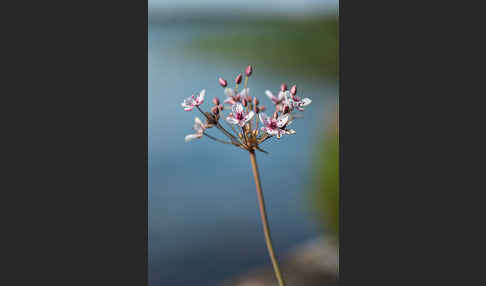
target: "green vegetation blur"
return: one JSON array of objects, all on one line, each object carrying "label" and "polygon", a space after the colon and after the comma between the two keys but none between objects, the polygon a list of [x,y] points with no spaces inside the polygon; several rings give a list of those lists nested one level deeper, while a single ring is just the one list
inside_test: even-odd
[{"label": "green vegetation blur", "polygon": [[226,24],[235,32],[231,35],[223,37],[216,35],[206,35],[196,40],[190,48],[205,51],[216,56],[243,60],[252,59],[252,62],[262,62],[276,69],[282,68],[296,70],[300,72],[324,75],[330,77],[337,77],[338,69],[338,31],[337,20],[335,16],[316,19],[296,19],[274,18],[262,20],[257,18],[244,22],[236,20]]},{"label": "green vegetation blur", "polygon": [[314,162],[315,168],[313,191],[311,201],[314,207],[317,211],[324,224],[326,230],[337,239],[339,234],[339,142],[337,124],[336,125],[328,129],[325,139],[322,139],[316,155],[318,159]]}]

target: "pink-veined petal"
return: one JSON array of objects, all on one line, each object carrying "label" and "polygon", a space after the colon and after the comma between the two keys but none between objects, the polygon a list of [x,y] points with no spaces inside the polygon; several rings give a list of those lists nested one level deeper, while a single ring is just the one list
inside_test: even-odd
[{"label": "pink-veined petal", "polygon": [[185,99],[182,104],[182,106],[186,106],[185,107],[194,105],[194,100],[190,97],[186,99]]},{"label": "pink-veined petal", "polygon": [[274,136],[279,133],[278,132],[277,130],[266,127],[262,127],[261,129],[268,134]]},{"label": "pink-veined petal", "polygon": [[225,120],[231,124],[238,124],[239,122],[238,120],[231,116],[229,116],[226,118],[227,119]]},{"label": "pink-veined petal", "polygon": [[234,114],[238,114],[243,112],[244,109],[242,104],[241,103],[237,103],[232,106],[232,111]]},{"label": "pink-veined petal", "polygon": [[308,105],[312,102],[312,100],[308,98],[305,98],[301,100],[300,106],[303,107],[307,106]]},{"label": "pink-veined petal", "polygon": [[185,111],[190,111],[195,107],[191,106],[187,106],[189,107],[185,107],[184,110]]},{"label": "pink-veined petal", "polygon": [[288,121],[289,117],[288,114],[287,114],[280,116],[277,120],[277,126],[280,128],[284,127]]}]

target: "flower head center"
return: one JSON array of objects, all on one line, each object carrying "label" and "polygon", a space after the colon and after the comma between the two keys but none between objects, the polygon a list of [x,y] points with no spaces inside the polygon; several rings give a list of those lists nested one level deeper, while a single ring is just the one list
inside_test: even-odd
[{"label": "flower head center", "polygon": [[271,120],[269,124],[269,128],[273,129],[277,129],[278,128],[277,121],[275,120]]}]

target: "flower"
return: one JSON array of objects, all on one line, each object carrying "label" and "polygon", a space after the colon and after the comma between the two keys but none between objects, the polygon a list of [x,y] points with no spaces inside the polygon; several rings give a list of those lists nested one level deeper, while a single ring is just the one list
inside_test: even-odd
[{"label": "flower", "polygon": [[224,93],[225,91],[225,95],[228,97],[225,101],[224,99],[224,103],[232,104],[233,106],[236,102],[240,102],[243,98],[248,98],[249,94],[249,88],[244,89],[240,92],[237,94],[235,94],[235,91],[231,88],[225,88]]},{"label": "flower", "polygon": [[254,111],[245,112],[242,104],[238,102],[233,105],[232,106],[232,112],[226,119],[229,123],[233,124],[237,124],[241,127],[243,127],[246,123],[247,122],[252,119],[254,115]]},{"label": "flower", "polygon": [[195,117],[195,122],[193,128],[196,132],[197,133],[186,135],[185,138],[185,142],[189,142],[190,141],[197,138],[198,139],[202,137],[203,135],[203,133],[206,128],[202,122],[198,117]]},{"label": "flower", "polygon": [[181,104],[185,111],[190,111],[196,106],[197,106],[201,105],[204,101],[205,94],[205,90],[203,89],[196,98],[194,95],[184,100],[182,104]]},{"label": "flower", "polygon": [[[304,111],[304,107],[308,105],[312,102],[312,100],[308,98],[301,98],[292,93],[292,92],[287,91],[284,93],[284,97],[282,101],[282,106],[281,110],[285,113],[291,112],[295,109],[299,110],[300,111]],[[291,88],[295,90],[296,90],[295,85]]]},{"label": "flower", "polygon": [[[295,96],[294,99],[294,103],[296,104],[296,108],[300,111],[304,111],[304,107],[310,104],[312,101],[311,99],[307,98],[300,99],[299,97]],[[298,98],[298,100],[295,100],[295,98]]]},{"label": "flower", "polygon": [[282,115],[277,118],[269,117],[264,113],[260,113],[259,116],[261,122],[265,125],[260,129],[270,135],[275,136],[279,138],[284,134],[293,134],[296,132],[293,130],[288,130],[285,128],[289,123],[290,125],[289,119],[289,115],[287,114]]},{"label": "flower", "polygon": [[290,109],[291,112],[294,108],[300,111],[304,111],[304,107],[308,105],[312,102],[312,100],[308,98],[301,98],[298,96],[295,95],[287,97],[286,98],[284,101],[284,105],[288,105]]},{"label": "flower", "polygon": [[273,95],[273,94],[270,90],[266,90],[265,93],[272,101],[275,105],[278,105],[283,102],[286,96],[286,93],[288,93],[288,91],[279,91],[278,96]]}]

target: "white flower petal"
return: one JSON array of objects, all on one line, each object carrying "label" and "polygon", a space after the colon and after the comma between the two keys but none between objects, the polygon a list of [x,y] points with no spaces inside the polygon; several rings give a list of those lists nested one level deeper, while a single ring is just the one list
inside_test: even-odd
[{"label": "white flower petal", "polygon": [[289,129],[290,130],[286,130],[285,133],[291,135],[291,134],[295,134],[297,132],[295,130]]},{"label": "white flower petal", "polygon": [[195,123],[195,124],[199,125],[203,125],[203,124],[199,117],[195,117],[195,121],[194,119]]},{"label": "white flower petal", "polygon": [[266,90],[265,93],[269,99],[273,100],[271,101],[276,101],[277,99],[270,90]]},{"label": "white flower petal", "polygon": [[260,121],[264,124],[267,122],[268,118],[268,116],[264,113],[259,113],[259,117]]},{"label": "white flower petal", "polygon": [[230,97],[226,99],[225,98],[224,103],[229,104],[234,104],[234,101],[232,97]]},{"label": "white flower petal", "polygon": [[187,106],[189,107],[185,107],[184,110],[185,111],[191,111],[193,108],[193,106]]},{"label": "white flower petal", "polygon": [[225,88],[224,92],[227,97],[234,97],[235,94],[233,89],[228,87],[226,88]]},{"label": "white flower petal", "polygon": [[204,126],[203,122],[197,117],[195,117],[195,123],[193,129],[199,133],[202,133],[206,128]]},{"label": "white flower petal", "polygon": [[185,138],[185,142],[188,142],[199,137],[197,134],[188,134],[190,135],[186,135]]},{"label": "white flower petal", "polygon": [[242,98],[240,99],[246,98],[247,98],[247,97],[249,94],[249,88],[245,88],[247,89],[243,89],[239,94],[239,96]]},{"label": "white flower petal", "polygon": [[288,114],[289,116],[286,126],[289,127],[287,126],[291,125],[295,117],[291,114]]},{"label": "white flower petal", "polygon": [[255,112],[251,111],[246,115],[245,115],[244,119],[245,123],[252,119],[254,115],[254,113]]},{"label": "white flower petal", "polygon": [[199,105],[203,103],[204,102],[205,94],[206,92],[204,88],[199,94],[195,100],[195,104]]}]

